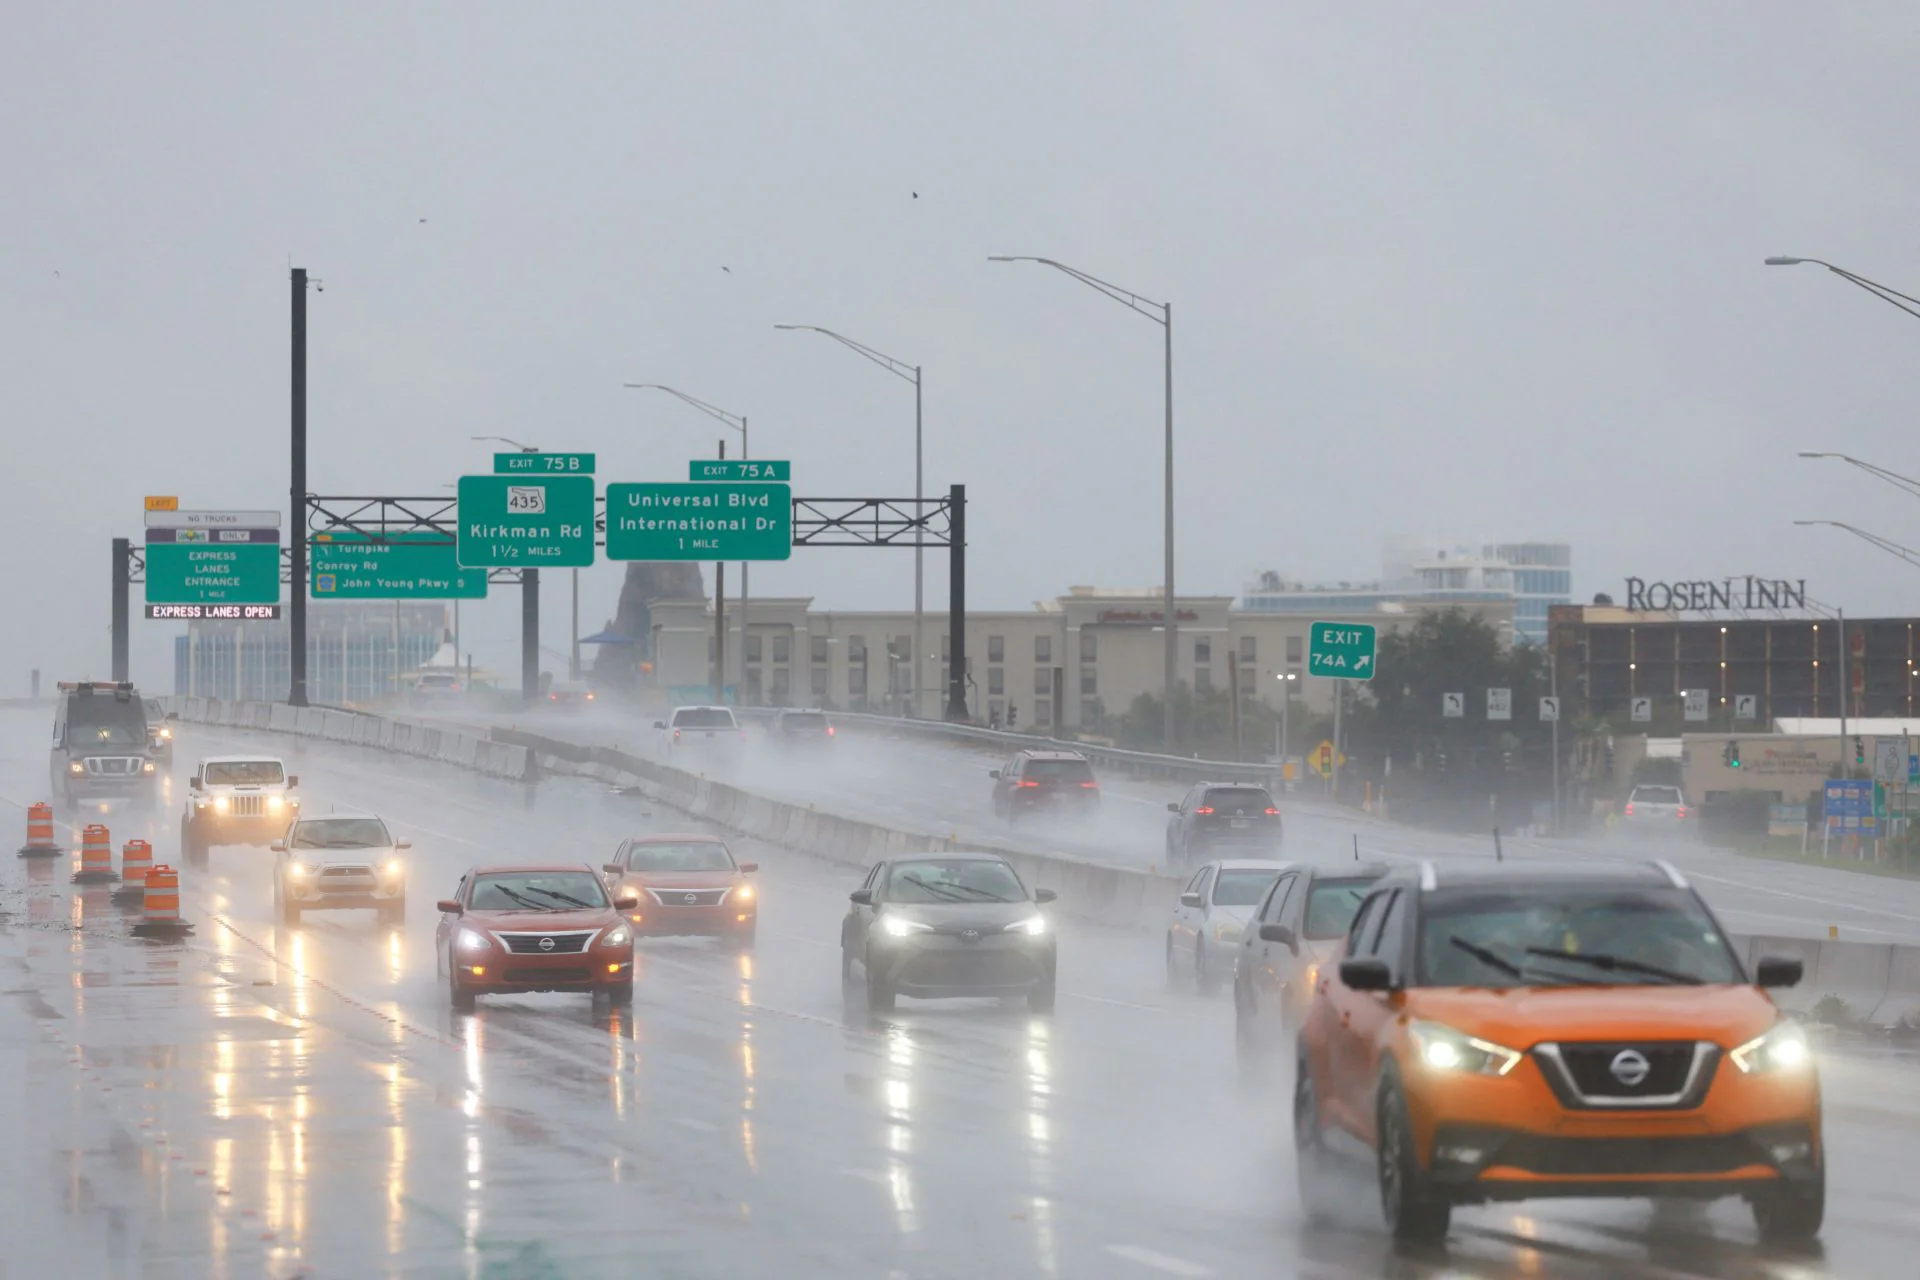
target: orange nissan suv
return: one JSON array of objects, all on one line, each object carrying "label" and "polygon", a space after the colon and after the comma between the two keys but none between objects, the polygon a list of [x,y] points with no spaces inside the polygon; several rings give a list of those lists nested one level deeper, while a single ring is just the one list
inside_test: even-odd
[{"label": "orange nissan suv", "polygon": [[1373,1168],[1388,1229],[1403,1242],[1444,1238],[1455,1204],[1551,1197],[1745,1198],[1767,1240],[1805,1240],[1819,1233],[1824,1209],[1825,1176],[1819,1083],[1806,1040],[1763,990],[1799,982],[1799,960],[1762,958],[1751,974],[1710,910],[1679,873],[1663,863],[1436,869],[1430,864],[1380,880],[1359,908],[1337,968],[1323,968],[1299,1039],[1294,1111],[1301,1197],[1309,1216],[1327,1210],[1332,1162],[1358,1157]]}]

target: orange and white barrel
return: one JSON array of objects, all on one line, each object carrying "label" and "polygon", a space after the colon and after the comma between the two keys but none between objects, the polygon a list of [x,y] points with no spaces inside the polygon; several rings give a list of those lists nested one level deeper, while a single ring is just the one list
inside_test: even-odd
[{"label": "orange and white barrel", "polygon": [[50,804],[42,802],[29,805],[27,817],[27,835],[26,842],[19,852],[23,856],[50,856],[59,853],[59,846],[55,843],[53,808]]},{"label": "orange and white barrel", "polygon": [[171,933],[187,931],[188,927],[181,917],[178,875],[174,868],[164,864],[152,866],[145,879],[143,906],[143,918],[134,928],[135,934]]},{"label": "orange and white barrel", "polygon": [[101,824],[87,824],[82,833],[80,866],[74,877],[76,882],[108,881],[116,878],[112,863],[111,835],[108,828]]},{"label": "orange and white barrel", "polygon": [[153,864],[152,849],[149,842],[137,838],[124,842],[121,857],[121,869],[122,887],[114,892],[116,900],[129,899],[141,894],[144,884]]}]

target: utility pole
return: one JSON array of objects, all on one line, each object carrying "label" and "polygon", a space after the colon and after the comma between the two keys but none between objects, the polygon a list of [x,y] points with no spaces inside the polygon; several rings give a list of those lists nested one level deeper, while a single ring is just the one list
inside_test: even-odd
[{"label": "utility pole", "polygon": [[967,662],[965,640],[966,612],[965,577],[965,485],[952,485],[950,489],[950,531],[949,674],[946,719],[951,722],[966,722],[969,718],[966,691],[966,672]]},{"label": "utility pole", "polygon": [[1843,610],[1836,610],[1838,623],[1839,671],[1839,709],[1840,753],[1843,772],[1842,777],[1852,778],[1852,767],[1848,760],[1848,739],[1847,724],[1849,680],[1848,671],[1848,647]]},{"label": "utility pole", "polygon": [[537,700],[539,693],[539,616],[540,594],[539,569],[528,567],[521,570],[522,608],[522,667],[523,701],[530,706]]},{"label": "utility pole", "polygon": [[[715,608],[715,650],[713,670],[714,706],[724,705],[726,642],[724,561],[716,561]],[[723,437],[718,444],[718,459],[725,461],[725,442]],[[744,685],[744,639],[742,653],[742,682]]]},{"label": "utility pole", "polygon": [[128,538],[113,538],[112,543],[111,651],[111,678],[118,683],[129,679],[129,611],[131,544]]},{"label": "utility pole", "polygon": [[1332,798],[1337,804],[1339,800],[1339,775],[1343,744],[1342,737],[1342,720],[1345,697],[1345,681],[1336,681],[1335,685],[1336,701],[1333,734],[1333,750],[1330,762]]},{"label": "utility pole", "polygon": [[1559,706],[1557,678],[1557,658],[1549,635],[1548,655],[1550,678],[1550,690],[1554,698],[1556,711],[1551,725],[1552,775],[1553,798],[1552,807],[1553,832],[1558,835],[1562,828],[1562,811],[1560,773],[1561,766],[1558,729],[1559,719]]},{"label": "utility pole", "polygon": [[290,677],[288,704],[298,707],[308,706],[307,673],[307,379],[307,307],[308,274],[304,268],[291,268],[291,375],[290,464],[291,578],[288,614]]}]

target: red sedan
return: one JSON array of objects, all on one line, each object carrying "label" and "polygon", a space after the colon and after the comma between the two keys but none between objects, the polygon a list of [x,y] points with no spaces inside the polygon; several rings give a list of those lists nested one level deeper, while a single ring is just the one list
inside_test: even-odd
[{"label": "red sedan", "polygon": [[721,936],[744,948],[753,946],[757,923],[758,891],[747,877],[758,870],[758,863],[737,863],[724,839],[707,834],[665,834],[637,837],[625,841],[604,868],[612,892],[637,899],[637,908],[628,912],[634,931],[646,936]]},{"label": "red sedan", "polygon": [[633,929],[622,914],[636,906],[635,898],[612,896],[587,864],[498,866],[469,869],[454,896],[437,904],[441,914],[436,936],[436,956],[449,984],[449,1000],[456,1011],[471,1011],[478,995],[557,991],[605,994],[612,1004],[623,1005],[633,1002]]}]

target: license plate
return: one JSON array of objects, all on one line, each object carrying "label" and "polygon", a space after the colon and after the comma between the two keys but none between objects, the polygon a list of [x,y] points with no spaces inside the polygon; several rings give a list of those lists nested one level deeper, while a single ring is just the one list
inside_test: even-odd
[{"label": "license plate", "polygon": [[1235,818],[1230,821],[1230,827],[1233,829],[1246,829],[1249,825],[1249,820],[1242,818]]}]

